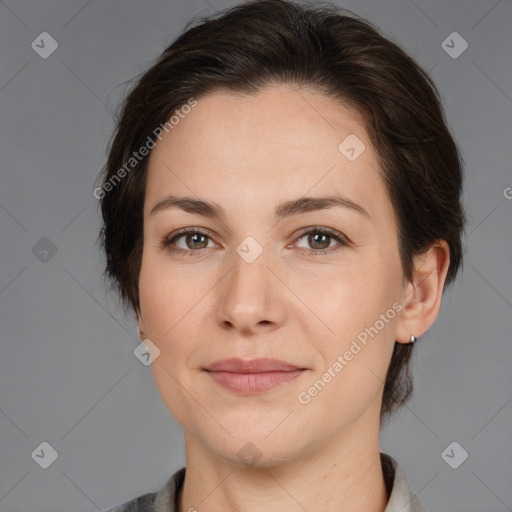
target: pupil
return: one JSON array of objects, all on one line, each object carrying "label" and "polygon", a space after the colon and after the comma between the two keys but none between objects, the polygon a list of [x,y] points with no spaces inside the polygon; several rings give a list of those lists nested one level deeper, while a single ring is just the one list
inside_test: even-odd
[{"label": "pupil", "polygon": [[196,244],[197,238],[201,238],[204,239],[205,237],[204,235],[196,233],[197,234],[190,235],[190,236],[193,240],[192,244],[195,245],[199,244],[202,242],[197,242],[197,244]]},{"label": "pupil", "polygon": [[[325,238],[329,237],[327,236],[329,235],[320,234],[316,234],[314,235],[313,236],[313,240],[316,237],[320,237],[324,238],[324,242],[325,242]],[[320,244],[323,242],[318,242],[314,241],[314,244],[320,243]],[[322,248],[324,248],[323,246]]]}]

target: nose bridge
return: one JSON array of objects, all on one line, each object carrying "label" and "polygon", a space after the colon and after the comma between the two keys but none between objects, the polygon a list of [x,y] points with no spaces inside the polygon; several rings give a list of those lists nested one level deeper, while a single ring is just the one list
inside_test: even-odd
[{"label": "nose bridge", "polygon": [[285,314],[285,309],[282,299],[282,290],[279,284],[279,280],[268,267],[272,265],[269,251],[264,251],[262,246],[251,237],[247,237],[238,246],[230,259],[231,270],[223,281],[218,292],[219,296],[215,313],[217,322],[224,327],[229,326],[245,332],[256,330],[269,324],[277,325],[283,321]]}]

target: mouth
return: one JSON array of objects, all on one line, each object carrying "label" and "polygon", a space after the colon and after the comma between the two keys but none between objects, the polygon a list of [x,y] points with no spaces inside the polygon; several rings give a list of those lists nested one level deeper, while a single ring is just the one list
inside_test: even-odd
[{"label": "mouth", "polygon": [[281,360],[262,358],[246,361],[236,358],[232,358],[218,361],[202,369],[218,384],[231,391],[246,394],[255,394],[264,392],[281,385],[292,381],[304,374],[308,369]]}]

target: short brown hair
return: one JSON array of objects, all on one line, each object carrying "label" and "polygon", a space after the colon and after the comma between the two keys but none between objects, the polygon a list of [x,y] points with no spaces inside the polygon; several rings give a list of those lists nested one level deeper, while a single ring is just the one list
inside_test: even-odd
[{"label": "short brown hair", "polygon": [[[102,171],[100,193],[103,224],[100,237],[106,256],[105,274],[114,284],[125,306],[130,305],[139,312],[138,282],[142,255],[145,185],[149,155],[114,180],[133,153],[148,141],[156,141],[155,128],[166,123],[175,110],[189,101],[219,88],[235,93],[252,94],[272,84],[284,83],[313,88],[356,109],[362,116],[372,144],[378,156],[387,191],[397,218],[400,256],[404,275],[409,281],[413,276],[413,256],[425,252],[436,239],[444,239],[450,248],[450,262],[445,285],[453,281],[462,262],[462,236],[465,218],[461,203],[462,185],[462,158],[446,124],[438,90],[428,74],[397,45],[380,34],[374,26],[351,12],[333,5],[310,7],[288,0],[251,0],[210,17],[191,21],[177,38],[142,76],[124,100],[105,167]],[[381,419],[390,415],[408,400],[412,392],[412,379],[409,372],[411,345],[395,344],[384,388]]]}]

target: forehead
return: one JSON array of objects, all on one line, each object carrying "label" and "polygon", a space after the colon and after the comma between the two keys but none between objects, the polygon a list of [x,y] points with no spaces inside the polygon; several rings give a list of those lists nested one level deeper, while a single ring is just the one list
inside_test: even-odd
[{"label": "forehead", "polygon": [[[339,191],[357,201],[367,204],[369,210],[383,207],[378,203],[386,200],[383,183],[379,175],[379,165],[359,113],[339,101],[325,96],[319,92],[288,85],[271,86],[253,95],[241,95],[228,91],[218,90],[197,99],[197,105],[181,116],[179,122],[160,140],[152,151],[148,170],[146,211],[160,197],[166,194],[195,195],[218,202],[233,201],[234,194],[247,207],[259,208],[273,197],[278,201],[299,196]],[[347,139],[356,152],[356,160],[347,158]]]}]

